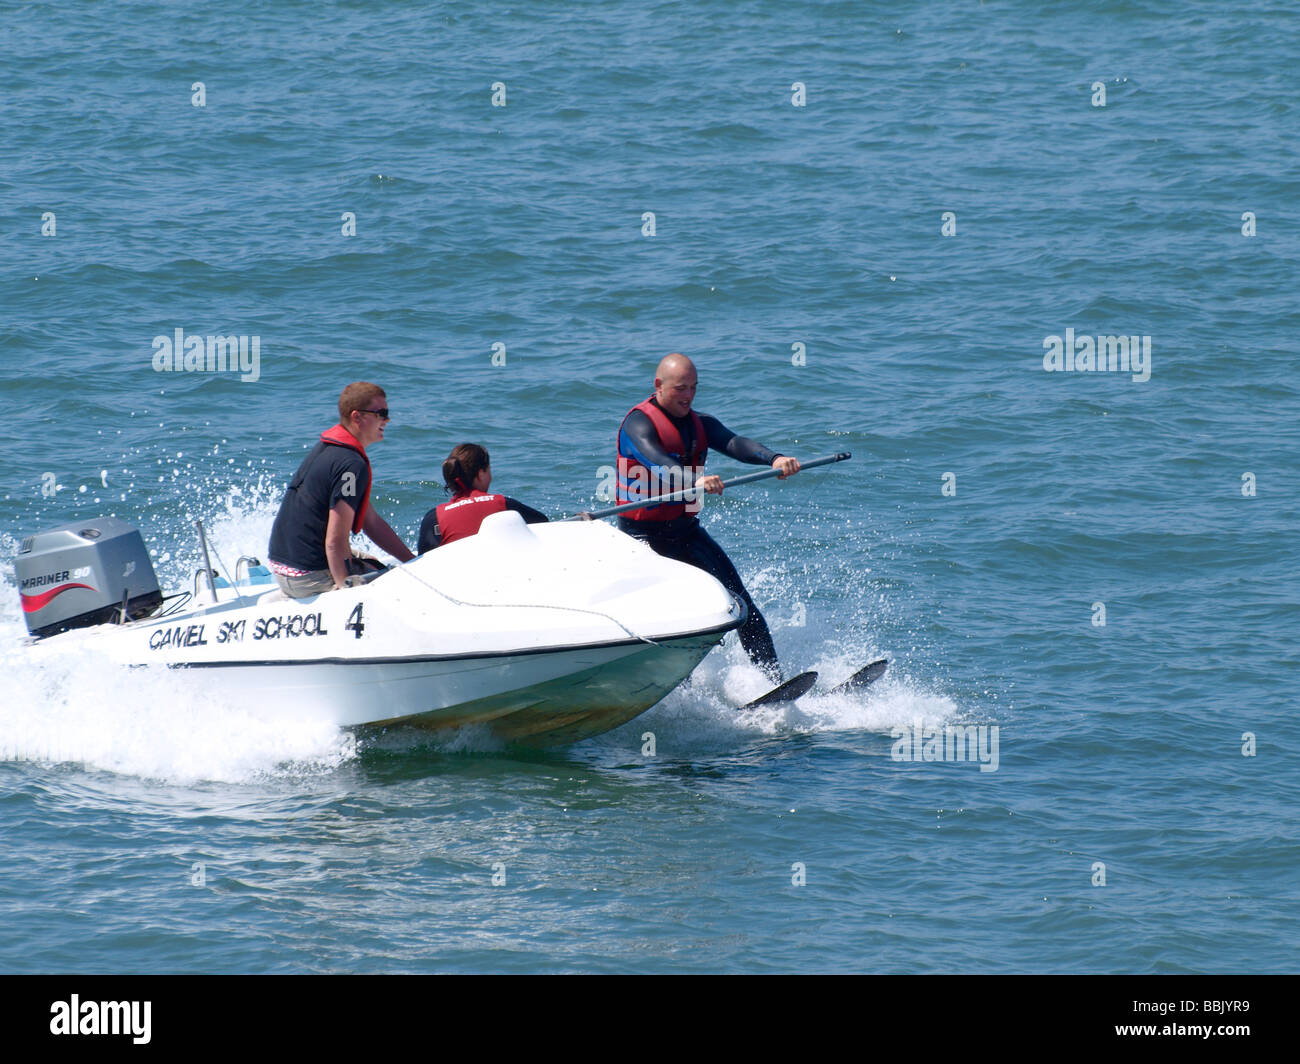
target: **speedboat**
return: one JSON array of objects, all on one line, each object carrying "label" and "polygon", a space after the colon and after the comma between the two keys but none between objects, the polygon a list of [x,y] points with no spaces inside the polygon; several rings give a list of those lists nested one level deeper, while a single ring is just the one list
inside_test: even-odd
[{"label": "speedboat", "polygon": [[545,747],[571,743],[617,727],[651,707],[685,679],[715,644],[744,621],[745,607],[708,573],[656,554],[642,543],[599,521],[526,525],[516,512],[489,515],[477,533],[379,573],[363,584],[301,599],[287,599],[255,559],[241,559],[232,580],[218,580],[209,565],[198,572],[194,589],[163,597],[138,530],[113,517],[67,525],[24,539],[15,562],[34,655],[90,654],[107,665],[176,669],[186,678],[265,715],[324,720],[346,729],[402,725],[434,730],[479,725],[504,742]]}]

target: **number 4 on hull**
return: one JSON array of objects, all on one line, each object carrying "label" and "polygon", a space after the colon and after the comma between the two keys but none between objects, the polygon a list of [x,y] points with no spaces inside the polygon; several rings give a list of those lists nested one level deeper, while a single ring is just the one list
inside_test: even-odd
[{"label": "number 4 on hull", "polygon": [[357,603],[344,626],[345,630],[350,630],[354,632],[356,639],[360,639],[364,633],[365,627],[363,620],[363,603]]}]

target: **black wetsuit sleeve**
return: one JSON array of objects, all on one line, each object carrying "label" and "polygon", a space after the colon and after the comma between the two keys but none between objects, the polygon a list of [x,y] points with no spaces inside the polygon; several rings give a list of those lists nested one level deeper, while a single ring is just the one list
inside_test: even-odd
[{"label": "black wetsuit sleeve", "polygon": [[549,518],[540,512],[510,497],[505,497],[506,506],[508,510],[519,513],[523,518],[526,524],[543,523],[549,523]]},{"label": "black wetsuit sleeve", "polygon": [[635,410],[627,416],[623,429],[632,445],[635,457],[652,472],[662,476],[677,466],[676,460],[663,448],[653,423],[648,416],[641,411]]},{"label": "black wetsuit sleeve", "polygon": [[723,426],[717,418],[709,415],[700,415],[705,428],[709,447],[743,463],[769,466],[782,455],[749,438],[740,436]]},{"label": "black wetsuit sleeve", "polygon": [[420,528],[417,546],[417,553],[421,555],[441,545],[441,538],[437,523],[437,511],[435,507],[425,515]]}]

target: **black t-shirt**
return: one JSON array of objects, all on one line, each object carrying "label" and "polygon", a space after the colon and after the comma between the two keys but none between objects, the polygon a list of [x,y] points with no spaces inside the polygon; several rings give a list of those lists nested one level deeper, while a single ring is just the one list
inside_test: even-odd
[{"label": "black t-shirt", "polygon": [[269,559],[284,565],[309,571],[328,570],[328,561],[325,551],[325,539],[330,509],[342,500],[358,511],[369,490],[370,468],[364,456],[351,448],[320,441],[304,460],[289,485],[272,529],[269,547]]}]

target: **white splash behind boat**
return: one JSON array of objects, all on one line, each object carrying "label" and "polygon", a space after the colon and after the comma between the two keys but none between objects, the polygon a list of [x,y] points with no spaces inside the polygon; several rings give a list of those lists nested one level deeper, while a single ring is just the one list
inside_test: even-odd
[{"label": "white splash behind boat", "polygon": [[[658,555],[639,542],[598,521],[526,525],[516,513],[506,512],[487,517],[479,532],[382,573],[364,585],[292,601],[267,585],[205,588],[185,610],[47,635],[30,648],[35,654],[85,653],[119,665],[172,668],[262,714],[327,720],[341,727],[404,725],[435,729],[481,724],[500,739],[533,745],[562,745],[614,728],[651,707],[681,682],[724,635],[743,621],[744,609],[710,574]],[[61,590],[42,575],[42,591],[42,603]],[[94,582],[98,574],[83,566],[72,577]],[[85,596],[87,583],[69,582],[69,594]]]}]

